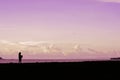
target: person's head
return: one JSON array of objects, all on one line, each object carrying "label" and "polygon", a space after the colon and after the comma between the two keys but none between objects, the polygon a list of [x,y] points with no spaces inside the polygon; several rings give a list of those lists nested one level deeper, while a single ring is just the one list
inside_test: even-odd
[{"label": "person's head", "polygon": [[19,55],[21,55],[21,52],[19,52]]}]

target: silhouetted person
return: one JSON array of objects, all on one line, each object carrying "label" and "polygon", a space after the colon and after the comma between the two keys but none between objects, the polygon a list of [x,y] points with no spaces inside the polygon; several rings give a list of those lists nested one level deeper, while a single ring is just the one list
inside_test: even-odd
[{"label": "silhouetted person", "polygon": [[20,51],[18,55],[19,61],[19,63],[22,63],[23,54],[22,56]]}]

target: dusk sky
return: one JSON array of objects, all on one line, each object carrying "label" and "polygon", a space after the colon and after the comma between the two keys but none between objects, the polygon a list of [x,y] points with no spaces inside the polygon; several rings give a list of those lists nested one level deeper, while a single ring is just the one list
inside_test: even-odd
[{"label": "dusk sky", "polygon": [[17,58],[17,55],[20,50],[24,56],[24,58],[35,58],[33,59],[40,58],[46,58],[50,58],[54,59],[58,58],[81,59],[104,59],[112,57],[120,57],[120,0],[0,0],[0,56],[6,58]]}]

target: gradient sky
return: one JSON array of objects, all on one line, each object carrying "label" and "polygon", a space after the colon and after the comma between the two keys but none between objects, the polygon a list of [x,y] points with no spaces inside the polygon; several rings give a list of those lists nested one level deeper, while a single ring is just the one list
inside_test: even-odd
[{"label": "gradient sky", "polygon": [[120,56],[120,49],[119,51],[120,45],[120,0],[0,0],[0,56],[2,56],[6,58],[16,58],[18,51],[22,51],[25,56],[25,58],[81,58],[101,58],[107,58],[116,56]]}]

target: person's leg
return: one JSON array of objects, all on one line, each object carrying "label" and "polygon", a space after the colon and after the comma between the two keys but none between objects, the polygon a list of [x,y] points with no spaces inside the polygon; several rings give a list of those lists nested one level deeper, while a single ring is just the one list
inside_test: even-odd
[{"label": "person's leg", "polygon": [[19,57],[19,63],[21,63],[21,59]]}]

